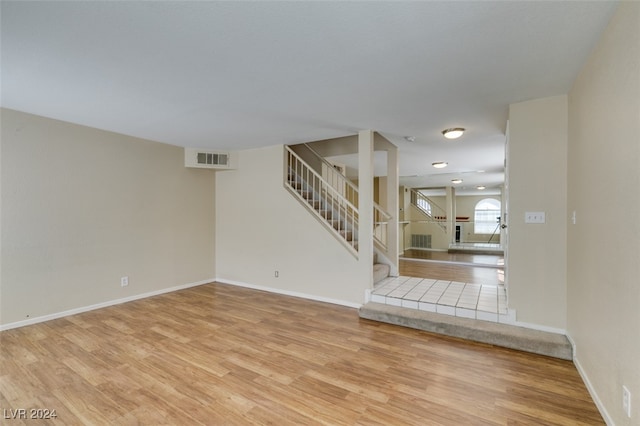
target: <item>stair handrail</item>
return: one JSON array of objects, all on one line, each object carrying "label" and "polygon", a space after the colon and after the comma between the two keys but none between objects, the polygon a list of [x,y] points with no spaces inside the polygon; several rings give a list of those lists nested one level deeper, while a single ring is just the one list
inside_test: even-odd
[{"label": "stair handrail", "polygon": [[[415,206],[416,208],[430,219],[429,223],[436,223],[442,229],[446,232],[446,211],[443,209],[436,203],[428,197],[416,190],[412,188],[411,191],[411,204]],[[428,211],[421,206],[419,201],[423,201],[427,203],[431,206],[432,210],[431,212]],[[439,214],[435,215],[433,213],[434,208],[439,211]]]},{"label": "stair handrail", "polygon": [[[320,161],[325,164],[326,167],[333,171],[334,165],[321,156],[316,150],[311,147],[309,143],[305,143],[301,145],[303,145]],[[359,188],[347,177],[336,171],[337,175],[344,183],[352,189],[355,194],[359,194]],[[378,210],[382,215],[386,222],[393,217],[389,213],[385,211],[383,207],[378,204],[379,203],[374,202],[374,210]]]},{"label": "stair handrail", "polygon": [[[310,174],[312,178],[300,176],[305,181],[312,180],[325,188],[320,190],[314,189],[318,196],[339,211],[340,215],[344,218],[351,214],[355,216],[351,221],[353,230],[357,230],[359,212],[357,207],[359,190],[355,184],[340,172],[334,168],[334,165],[325,159],[313,148],[306,142],[295,147],[303,146],[311,156],[306,160],[290,146],[285,146],[288,153],[287,165],[291,164],[291,158],[295,159],[296,164],[300,164],[304,169],[302,173]],[[388,224],[392,216],[382,208],[379,204],[374,202],[373,215],[373,238],[376,245],[385,252],[388,251]],[[317,168],[312,167],[308,161],[313,161]],[[293,194],[302,199],[300,194]],[[327,192],[327,188],[332,189]],[[348,245],[353,247],[353,243]]]},{"label": "stair handrail", "polygon": [[388,238],[387,231],[388,223],[392,216],[384,210],[378,203],[374,202],[374,235],[374,241],[386,252],[388,247],[387,246]]},{"label": "stair handrail", "polygon": [[352,191],[357,195],[359,190],[357,186],[349,179],[344,175],[335,170],[334,165],[328,161],[315,150],[307,143],[303,144],[311,153],[313,153],[317,159],[321,161],[326,166],[328,170],[332,170],[339,179],[348,186],[349,186]]},{"label": "stair handrail", "polygon": [[[384,210],[379,204],[374,202],[374,240],[386,253],[387,249],[387,228],[388,222],[391,218],[391,215]],[[335,176],[340,183],[348,186],[350,191],[346,191],[344,192],[350,194],[352,199],[357,200],[359,193],[359,188],[349,179],[338,171],[334,169],[334,165],[328,161],[323,157],[312,147],[308,143],[304,143],[305,148],[309,150],[313,154],[314,158],[324,164],[327,169],[331,171],[331,176]],[[341,188],[337,188],[332,184],[339,193]]]},{"label": "stair handrail", "polygon": [[[319,173],[315,170],[288,146],[284,146],[287,157],[285,164],[285,185],[290,192],[306,205],[313,214],[326,226],[331,229],[334,235],[357,257],[358,253],[357,237],[358,233],[358,208],[344,196],[329,182]],[[330,225],[317,209],[309,207],[309,200],[304,198],[300,192],[294,190],[289,182],[287,177],[291,173],[301,179],[301,183],[313,193],[312,201],[323,203],[332,211],[336,211],[340,220],[344,220],[344,235],[337,229]],[[352,232],[352,241],[348,241],[347,236],[348,232]],[[292,159],[296,161],[292,168]]]},{"label": "stair handrail", "polygon": [[[345,197],[339,194],[339,191],[334,188],[333,187],[330,182],[329,182],[324,178],[317,172],[288,146],[285,146],[288,152],[304,165],[317,179],[329,187],[331,187],[339,196],[339,198],[343,198],[346,203],[351,207],[357,211],[358,207],[352,203]],[[356,192],[358,187],[354,186]]]},{"label": "stair handrail", "polygon": [[389,221],[390,220],[392,216],[387,212],[385,211],[383,207],[378,204],[379,203],[374,202],[374,210],[378,212],[381,215],[385,222]]}]

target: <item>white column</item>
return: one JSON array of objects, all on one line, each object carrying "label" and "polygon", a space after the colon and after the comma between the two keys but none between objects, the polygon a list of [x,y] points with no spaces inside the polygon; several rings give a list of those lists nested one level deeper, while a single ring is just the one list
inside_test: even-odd
[{"label": "white column", "polygon": [[358,178],[359,194],[358,199],[359,221],[358,232],[359,260],[360,268],[366,280],[368,288],[373,288],[373,219],[374,197],[374,132],[370,130],[364,130],[359,132],[358,137],[358,147],[359,169]]},{"label": "white column", "polygon": [[397,147],[393,146],[388,148],[387,155],[387,177],[386,181],[387,187],[387,196],[385,208],[387,212],[391,214],[387,228],[387,257],[392,262],[390,274],[394,276],[398,276],[398,262],[399,248],[398,241],[399,227],[398,223],[399,209],[399,168],[398,151]]},{"label": "white column", "polygon": [[455,188],[451,187],[446,187],[446,204],[447,226],[447,236],[450,243],[455,243],[455,231],[456,219],[455,196]]}]

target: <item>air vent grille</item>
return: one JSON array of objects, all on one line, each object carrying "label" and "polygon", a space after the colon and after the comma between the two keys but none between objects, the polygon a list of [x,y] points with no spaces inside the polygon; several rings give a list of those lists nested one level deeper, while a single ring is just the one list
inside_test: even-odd
[{"label": "air vent grille", "polygon": [[224,170],[235,168],[236,163],[233,162],[236,161],[234,154],[229,152],[211,151],[201,149],[185,148],[185,167]]},{"label": "air vent grille", "polygon": [[197,163],[201,165],[213,165],[228,166],[228,154],[199,152],[197,154]]},{"label": "air vent grille", "polygon": [[411,246],[414,248],[431,248],[431,235],[423,234],[411,234]]}]

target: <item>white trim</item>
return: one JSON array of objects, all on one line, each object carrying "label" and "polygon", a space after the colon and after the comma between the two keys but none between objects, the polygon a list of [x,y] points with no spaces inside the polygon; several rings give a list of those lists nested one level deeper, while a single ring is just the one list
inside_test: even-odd
[{"label": "white trim", "polygon": [[221,278],[216,278],[216,282],[263,291],[278,294],[311,300],[349,307],[359,309],[363,304],[356,303],[314,295],[275,288],[252,284]]},{"label": "white trim", "polygon": [[[595,389],[591,383],[587,375],[576,356],[576,351],[574,345],[574,357],[573,362],[585,385],[590,395],[599,411],[605,422],[609,426],[615,426],[615,422],[613,421],[599,397]],[[573,344],[573,340],[567,336],[572,344]]]},{"label": "white trim", "polygon": [[558,328],[541,325],[530,323],[515,321],[511,325],[519,326],[525,328],[552,333],[564,335],[566,336],[566,330]]},{"label": "white trim", "polygon": [[[428,251],[439,252],[448,252],[448,249],[442,249],[428,248],[414,247],[410,246],[410,247],[404,249],[407,250]],[[404,250],[403,253],[404,255]]]},{"label": "white trim", "polygon": [[1,331],[22,327],[60,318],[85,312],[103,308],[145,298],[167,293],[214,282],[214,278],[176,286],[136,295],[82,307],[46,315],[6,324],[0,326]]},{"label": "white trim", "polygon": [[570,336],[569,334],[566,334],[566,336],[572,346],[572,348],[573,360],[575,361],[577,355],[577,351],[575,342],[574,341]]},{"label": "white trim", "polygon": [[[504,323],[506,324],[546,332],[563,335],[567,335],[566,329],[558,328],[532,323],[518,321],[517,318],[516,310],[508,307],[508,315],[510,317],[510,321]],[[575,347],[573,347],[573,353],[575,357]]]}]

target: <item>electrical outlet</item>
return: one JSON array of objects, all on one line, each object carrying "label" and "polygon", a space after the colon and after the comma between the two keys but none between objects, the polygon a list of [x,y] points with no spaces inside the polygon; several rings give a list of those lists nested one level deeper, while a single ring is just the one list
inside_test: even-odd
[{"label": "electrical outlet", "polygon": [[279,276],[279,272],[277,269],[274,273],[274,275],[277,279]]},{"label": "electrical outlet", "polygon": [[125,287],[129,285],[129,281],[128,276],[124,276],[126,277],[121,277],[121,287]]},{"label": "electrical outlet", "polygon": [[623,408],[623,410],[630,419],[631,415],[631,395],[629,390],[623,384],[622,388],[623,392],[622,391],[623,400],[622,404]]}]

